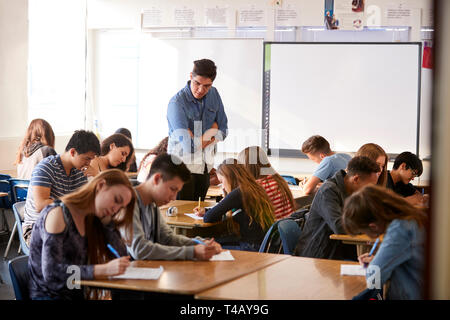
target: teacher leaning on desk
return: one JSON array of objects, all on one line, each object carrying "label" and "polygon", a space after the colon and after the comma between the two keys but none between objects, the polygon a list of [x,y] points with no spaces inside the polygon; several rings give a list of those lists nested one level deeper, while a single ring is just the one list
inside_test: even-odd
[{"label": "teacher leaning on desk", "polygon": [[182,200],[196,200],[205,198],[209,185],[209,173],[213,168],[216,143],[225,139],[227,132],[227,118],[221,98],[216,88],[211,86],[216,76],[216,67],[213,61],[206,59],[194,61],[194,66],[186,86],[177,93],[169,102],[167,113],[169,132],[168,153],[177,155],[181,158],[191,172],[191,179],[178,194],[177,199]]}]

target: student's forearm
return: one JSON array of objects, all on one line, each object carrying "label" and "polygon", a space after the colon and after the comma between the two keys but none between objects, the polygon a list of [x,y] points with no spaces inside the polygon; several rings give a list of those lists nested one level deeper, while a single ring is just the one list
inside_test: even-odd
[{"label": "student's forearm", "polygon": [[310,194],[314,193],[316,187],[318,183],[318,182],[313,179],[309,179],[307,183],[303,186],[303,191],[304,195],[310,195]]},{"label": "student's forearm", "polygon": [[39,212],[43,209],[48,205],[52,203],[53,203],[54,200],[50,198],[46,199],[36,199],[35,202],[35,207],[37,212]]}]

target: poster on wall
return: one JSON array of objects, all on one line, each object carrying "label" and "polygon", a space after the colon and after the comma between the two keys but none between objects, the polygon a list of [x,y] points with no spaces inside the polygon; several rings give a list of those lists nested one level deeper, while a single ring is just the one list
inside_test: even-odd
[{"label": "poster on wall", "polygon": [[246,5],[248,6],[243,6],[238,9],[238,20],[237,22],[239,27],[263,27],[267,25],[267,20],[266,16],[267,12],[265,6],[258,5]]},{"label": "poster on wall", "polygon": [[142,11],[142,27],[159,27],[162,25],[163,17],[163,11],[161,8],[157,7],[150,7],[152,8],[144,9]]},{"label": "poster on wall", "polygon": [[344,30],[362,30],[364,25],[364,14],[365,0],[325,0],[324,21],[325,26],[327,30],[335,30],[339,29]]},{"label": "poster on wall", "polygon": [[290,27],[295,26],[300,26],[300,19],[299,17],[300,15],[298,6],[294,4],[278,4],[275,11],[276,26]]},{"label": "poster on wall", "polygon": [[204,8],[205,26],[224,27],[228,25],[228,6],[208,6]]},{"label": "poster on wall", "polygon": [[386,21],[386,25],[391,26],[408,26],[412,25],[412,9],[405,3],[399,3],[394,5],[388,5],[386,8],[385,15]]}]

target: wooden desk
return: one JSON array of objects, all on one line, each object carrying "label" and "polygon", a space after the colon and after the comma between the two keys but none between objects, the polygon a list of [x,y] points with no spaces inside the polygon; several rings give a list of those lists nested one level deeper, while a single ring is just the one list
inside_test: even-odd
[{"label": "wooden desk", "polygon": [[362,291],[366,288],[366,281],[364,276],[340,276],[340,264],[358,264],[353,262],[333,260],[306,258],[289,256],[289,258],[232,281],[196,294],[195,298],[199,299],[238,300],[348,300]]},{"label": "wooden desk", "polygon": [[290,257],[286,255],[282,255],[231,250],[231,252],[235,260],[230,261],[135,261],[130,264],[134,267],[144,267],[157,268],[161,265],[164,269],[164,271],[158,280],[124,280],[120,279],[114,280],[84,280],[77,282],[82,285],[96,287],[114,289],[175,294],[188,295],[192,295],[232,280],[283,260]]},{"label": "wooden desk", "polygon": [[[357,254],[358,256],[366,252],[369,252],[376,239],[371,238],[364,234],[360,235],[353,236],[345,234],[332,234],[329,239],[342,241],[343,243],[348,244],[356,245],[357,247]],[[382,241],[383,237],[384,236],[380,236],[380,241]]]},{"label": "wooden desk", "polygon": [[207,192],[206,196],[208,197],[215,198],[221,196],[223,196],[222,187],[218,185],[212,185],[214,186],[210,186]]},{"label": "wooden desk", "polygon": [[[187,213],[193,213],[193,209],[198,205],[198,201],[178,200],[174,200],[168,204],[160,207],[160,210],[167,224],[174,229],[177,234],[183,234],[189,236],[194,236],[187,231],[196,228],[202,228],[211,227],[216,225],[219,223],[206,223],[201,220],[196,220],[184,214]],[[178,207],[178,215],[171,217],[166,215],[166,209],[172,206]],[[202,207],[214,206],[217,202],[209,201],[204,201],[200,203]]]}]

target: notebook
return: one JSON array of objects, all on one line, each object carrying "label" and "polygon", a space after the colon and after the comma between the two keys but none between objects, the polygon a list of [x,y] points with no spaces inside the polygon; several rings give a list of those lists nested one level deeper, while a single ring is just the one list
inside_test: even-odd
[{"label": "notebook", "polygon": [[115,279],[137,279],[154,280],[159,279],[159,278],[164,270],[162,266],[158,267],[160,268],[144,268],[128,267],[125,272],[124,274],[112,277]]},{"label": "notebook", "polygon": [[341,275],[350,275],[365,276],[366,274],[366,269],[364,268],[360,265],[346,265],[342,264],[341,267]]},{"label": "notebook", "polygon": [[228,250],[224,251],[223,251],[218,254],[214,255],[209,261],[233,261],[235,260],[230,251]]}]

